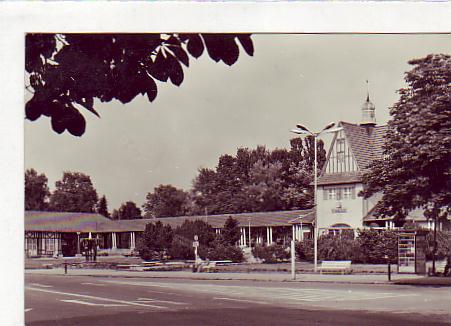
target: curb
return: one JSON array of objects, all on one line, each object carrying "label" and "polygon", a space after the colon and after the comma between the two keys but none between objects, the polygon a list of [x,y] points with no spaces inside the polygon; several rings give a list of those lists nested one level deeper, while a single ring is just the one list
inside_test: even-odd
[{"label": "curb", "polygon": [[132,278],[155,279],[180,279],[184,280],[215,281],[240,281],[263,282],[276,282],[309,283],[317,283],[348,284],[371,285],[378,285],[395,284],[395,282],[383,281],[369,281],[365,282],[361,281],[341,281],[327,280],[329,281],[321,280],[308,280],[298,279],[294,280],[288,279],[282,279],[278,280],[272,279],[241,278],[221,277],[197,277],[181,276],[141,275],[123,275],[101,274],[70,274],[72,273],[64,274],[51,274],[43,272],[41,273],[36,273],[27,273],[31,275],[47,275],[62,276],[93,277],[116,278]]}]

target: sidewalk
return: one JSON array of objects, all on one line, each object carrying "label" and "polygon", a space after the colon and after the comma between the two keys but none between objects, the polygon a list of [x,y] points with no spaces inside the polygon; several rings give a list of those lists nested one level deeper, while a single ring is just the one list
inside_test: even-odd
[{"label": "sidewalk", "polygon": [[[291,273],[275,272],[265,272],[239,273],[241,272],[229,273],[220,272],[214,273],[194,273],[190,271],[129,271],[105,269],[68,269],[66,276],[83,276],[106,277],[147,278],[145,279],[154,278],[204,280],[238,280],[284,282],[292,281],[297,282],[316,282],[354,284],[389,284],[387,275],[381,274],[346,274],[348,275],[312,274],[304,273],[296,275],[296,280],[291,280]],[[52,269],[39,269],[25,270],[25,274],[44,275],[60,275],[64,276],[64,269],[60,268]],[[400,281],[412,281],[424,278],[423,276],[404,274],[392,274],[392,283],[405,284]]]}]

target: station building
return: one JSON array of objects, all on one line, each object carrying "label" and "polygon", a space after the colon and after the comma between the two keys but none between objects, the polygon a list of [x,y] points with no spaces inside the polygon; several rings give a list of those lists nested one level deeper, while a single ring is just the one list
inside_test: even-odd
[{"label": "station building", "polygon": [[[338,126],[340,130],[336,131],[330,147],[324,167],[318,180],[317,201],[318,230],[320,234],[329,233],[335,234],[345,229],[355,230],[368,227],[381,229],[386,228],[391,229],[401,227],[401,225],[395,225],[393,217],[379,217],[374,214],[375,206],[381,198],[381,194],[376,194],[367,199],[357,195],[363,190],[362,176],[374,160],[382,158],[384,139],[387,132],[387,125],[377,125],[375,117],[375,107],[368,96],[362,107],[362,120],[359,124],[339,121]],[[426,219],[421,209],[417,209],[410,212],[406,220],[422,228],[433,229],[435,223]],[[440,222],[436,227],[440,230],[451,229],[451,225],[449,221]]]},{"label": "station building", "polygon": [[[368,95],[362,107],[362,121],[358,124],[339,121],[340,130],[336,131],[329,150],[325,164],[318,180],[317,197],[317,209],[270,212],[197,216],[188,216],[151,219],[111,220],[98,214],[30,211],[25,211],[25,255],[30,257],[59,255],[72,256],[80,252],[80,238],[95,237],[99,239],[99,249],[112,254],[130,253],[135,247],[147,224],[158,221],[175,228],[187,220],[193,221],[199,219],[206,221],[219,233],[229,215],[238,220],[241,234],[239,246],[246,247],[258,244],[286,243],[293,238],[298,241],[311,236],[315,220],[320,234],[336,234],[344,230],[356,230],[364,228],[390,229],[398,227],[390,217],[381,218],[374,215],[374,207],[381,197],[379,194],[367,199],[357,195],[363,190],[362,176],[371,162],[382,157],[383,151],[382,147],[387,129],[386,125],[376,125],[375,108]],[[413,210],[406,219],[423,228],[433,229],[435,222],[426,220],[421,210]],[[451,224],[448,220],[437,225],[439,230],[451,230]]]},{"label": "station building", "polygon": [[173,229],[181,225],[187,220],[191,221],[202,220],[210,224],[216,233],[220,233],[227,219],[231,216],[238,221],[241,233],[241,237],[237,245],[244,247],[257,244],[264,245],[275,243],[284,244],[290,242],[293,234],[297,240],[310,236],[312,223],[314,216],[314,210],[295,210],[287,211],[199,216],[186,216],[149,219],[111,220],[95,213],[75,213],[32,211],[25,211],[25,257],[55,256],[74,256],[80,253],[80,240],[89,237],[97,238],[99,242],[99,251],[111,254],[129,254],[135,249],[137,241],[142,235],[147,224],[161,221],[164,225],[169,224]]}]

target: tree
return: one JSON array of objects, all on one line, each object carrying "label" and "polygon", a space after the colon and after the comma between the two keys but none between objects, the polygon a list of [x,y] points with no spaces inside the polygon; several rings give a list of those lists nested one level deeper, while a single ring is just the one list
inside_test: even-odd
[{"label": "tree", "polygon": [[49,205],[51,210],[66,212],[95,212],[96,204],[98,200],[98,196],[89,176],[79,172],[63,172],[63,178],[55,183],[56,189],[51,195]]},{"label": "tree", "polygon": [[[314,142],[313,137],[307,137],[303,140],[299,137],[290,141],[291,149],[275,149],[271,151],[262,146],[258,146],[254,149],[238,148],[235,156],[226,154],[220,156],[215,170],[206,168],[200,169],[198,175],[194,180],[192,190],[189,197],[190,205],[189,213],[193,215],[210,214],[227,214],[244,212],[267,211],[311,208],[313,204],[313,190],[311,184],[313,180]],[[326,156],[323,143],[320,139],[317,144],[318,154],[318,165],[320,171],[323,166]]]},{"label": "tree", "polygon": [[118,100],[124,104],[130,102],[139,94],[146,94],[150,102],[154,101],[157,95],[157,85],[155,81],[166,82],[170,80],[175,86],[180,86],[184,78],[184,72],[182,65],[189,67],[189,55],[195,58],[200,57],[205,49],[215,62],[221,61],[230,66],[236,62],[239,56],[238,41],[248,55],[253,56],[253,44],[249,34],[174,34],[27,34],[25,42],[25,67],[29,77],[29,83],[26,87],[34,96],[26,103],[25,110],[26,118],[33,121],[44,115],[51,118],[52,129],[59,134],[66,130],[74,136],[81,136],[85,132],[86,124],[85,119],[80,112],[83,108],[99,117],[94,107],[94,98],[104,102]]},{"label": "tree", "polygon": [[382,198],[376,208],[376,213],[385,216],[394,216],[396,221],[401,221],[407,216],[408,212],[416,208],[424,209],[426,217],[436,222],[447,217],[450,210],[451,192],[451,138],[448,133],[451,127],[451,56],[439,54],[409,61],[415,67],[404,76],[409,87],[399,90],[400,98],[389,111],[392,117],[388,124],[388,130],[384,147],[384,158],[374,162],[370,169],[364,176],[365,189],[362,194],[366,198],[378,193],[382,193]]},{"label": "tree", "polygon": [[109,215],[107,201],[105,195],[103,195],[99,200],[96,207],[96,212],[108,218],[110,218],[110,213]]},{"label": "tree", "polygon": [[32,169],[28,169],[25,173],[25,210],[46,210],[48,205],[47,201],[50,194],[49,189],[47,185],[48,180],[45,174],[38,174],[36,170]]},{"label": "tree", "polygon": [[158,258],[159,259],[163,259],[165,254],[169,251],[173,240],[173,231],[170,225],[164,225],[159,221],[155,223],[147,224],[144,232],[142,238],[138,241],[137,248],[138,252],[139,250],[140,257],[146,260]]},{"label": "tree", "polygon": [[233,217],[229,216],[225,222],[224,227],[221,233],[222,238],[224,242],[228,245],[233,246],[239,241],[241,235],[238,220],[234,219]]},{"label": "tree", "polygon": [[124,203],[123,203],[118,210],[113,210],[112,217],[113,220],[121,220],[138,219],[142,219],[141,210],[133,201],[128,201]]},{"label": "tree", "polygon": [[154,188],[154,193],[148,193],[146,197],[146,201],[143,206],[142,206],[145,212],[146,217],[162,217],[181,216],[185,215],[187,202],[187,198],[188,194],[186,192],[171,185],[160,185]]},{"label": "tree", "polygon": [[190,241],[194,241],[194,236],[197,235],[200,246],[209,247],[214,240],[216,236],[214,231],[210,224],[202,220],[199,219],[194,221],[186,220],[185,219],[184,223],[175,230],[175,234],[176,234]]}]

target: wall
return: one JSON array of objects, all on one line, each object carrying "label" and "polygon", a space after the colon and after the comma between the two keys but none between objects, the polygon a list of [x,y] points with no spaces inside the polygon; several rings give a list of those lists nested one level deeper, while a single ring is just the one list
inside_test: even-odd
[{"label": "wall", "polygon": [[[363,198],[358,196],[358,194],[363,188],[361,183],[354,184],[355,188],[353,198],[349,199],[345,199],[343,198],[339,200],[335,199],[325,199],[323,193],[324,189],[329,187],[319,186],[318,189],[317,199],[318,201],[317,205],[318,221],[318,226],[321,234],[322,228],[327,228],[335,224],[347,224],[353,228],[361,228],[363,216],[362,214],[363,208]],[[341,203],[341,208],[337,208],[339,203]],[[344,186],[351,186],[349,185],[341,185]]]}]

